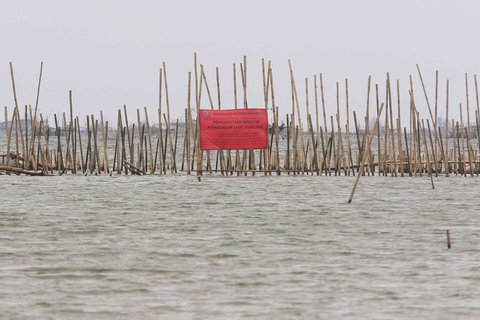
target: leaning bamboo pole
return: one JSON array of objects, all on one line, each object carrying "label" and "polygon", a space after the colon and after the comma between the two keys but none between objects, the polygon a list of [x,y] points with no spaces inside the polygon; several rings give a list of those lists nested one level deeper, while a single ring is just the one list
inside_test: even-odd
[{"label": "leaning bamboo pole", "polygon": [[[359,181],[362,174],[366,158],[366,153],[364,153],[362,157],[362,158],[359,170],[357,170],[357,173],[353,187],[348,200],[348,203],[351,203],[353,199],[354,194]],[[372,139],[372,138],[375,134],[375,131],[378,130],[379,125],[380,115],[383,110],[384,105],[382,102],[382,104],[379,111],[379,115],[378,115],[374,125],[373,131],[368,140],[367,145],[370,146]]]},{"label": "leaning bamboo pole", "polygon": [[[475,89],[476,101],[476,126],[477,140],[478,150],[480,154],[480,103],[478,89],[477,77],[475,74],[474,76]],[[478,174],[478,169],[477,171],[477,176]]]},{"label": "leaning bamboo pole", "polygon": [[35,140],[35,136],[37,121],[37,114],[39,102],[42,76],[43,68],[43,62],[41,62],[40,67],[40,69],[38,81],[36,93],[36,97],[35,104],[33,121],[31,121],[32,132],[32,136],[30,140],[31,141],[31,145],[30,149],[33,152]]}]

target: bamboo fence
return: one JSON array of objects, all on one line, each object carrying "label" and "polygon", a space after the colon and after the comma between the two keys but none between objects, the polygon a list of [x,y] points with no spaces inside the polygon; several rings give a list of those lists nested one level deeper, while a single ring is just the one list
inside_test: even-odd
[{"label": "bamboo fence", "polygon": [[[53,124],[38,110],[43,68],[43,62],[40,67],[35,105],[18,105],[13,66],[10,62],[10,75],[14,101],[13,107],[4,107],[4,127],[0,132],[0,174],[31,175],[55,175],[72,174],[95,175],[115,174],[136,175],[190,174],[253,175],[303,175],[352,176],[356,175],[381,176],[478,176],[480,164],[479,121],[480,116],[477,77],[473,76],[475,97],[475,105],[471,107],[469,99],[469,76],[465,74],[465,107],[458,104],[460,119],[449,119],[449,80],[446,80],[445,100],[440,101],[438,71],[435,76],[434,100],[431,105],[420,69],[417,64],[418,80],[421,84],[423,99],[414,91],[414,76],[409,76],[408,101],[401,101],[400,80],[392,81],[387,72],[384,85],[385,95],[383,101],[380,97],[381,85],[372,83],[372,78],[368,76],[364,118],[358,118],[358,112],[349,106],[348,79],[344,83],[345,91],[341,93],[340,84],[336,83],[336,114],[327,115],[322,74],[315,74],[312,81],[306,77],[304,96],[300,100],[301,91],[298,87],[291,62],[288,61],[290,79],[291,107],[283,118],[275,99],[274,75],[271,62],[262,59],[263,106],[269,113],[268,148],[259,150],[237,150],[201,151],[199,143],[199,127],[197,118],[200,108],[222,109],[225,104],[221,100],[220,69],[215,69],[215,83],[208,83],[205,68],[194,53],[193,72],[188,72],[187,105],[181,118],[172,120],[166,66],[164,62],[159,73],[158,106],[153,114],[146,108],[136,110],[136,115],[132,118],[125,105],[117,110],[117,122],[109,123],[102,112],[81,119],[74,114],[73,95],[70,90],[68,97],[69,111],[53,115]],[[238,64],[233,64],[233,105],[235,109],[249,107],[247,88],[247,57]],[[438,124],[439,107],[444,104],[447,121]],[[422,119],[418,104],[427,106],[428,116]],[[402,110],[408,110],[409,119],[401,119]],[[339,103],[341,94],[346,105]]]}]

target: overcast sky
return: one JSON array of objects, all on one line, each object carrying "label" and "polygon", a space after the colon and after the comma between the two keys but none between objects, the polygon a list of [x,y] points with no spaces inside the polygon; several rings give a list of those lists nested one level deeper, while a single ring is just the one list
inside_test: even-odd
[{"label": "overcast sky", "polygon": [[[193,52],[197,52],[201,63],[205,65],[208,80],[213,88],[215,79],[215,67],[220,67],[222,104],[225,108],[233,107],[232,90],[232,63],[240,63],[244,53],[248,58],[249,107],[262,107],[261,58],[271,59],[273,68],[277,103],[283,113],[290,111],[290,88],[287,59],[292,60],[302,104],[304,100],[304,78],[322,72],[324,77],[328,112],[333,113],[335,109],[335,82],[340,81],[343,101],[344,79],[349,78],[350,102],[353,109],[365,110],[367,75],[384,88],[385,72],[390,72],[392,79],[400,79],[403,109],[408,111],[408,75],[414,75],[417,102],[424,116],[428,115],[415,66],[420,65],[433,102],[434,71],[439,69],[441,86],[439,114],[445,114],[445,79],[451,80],[451,107],[457,112],[459,102],[465,103],[464,72],[472,74],[479,72],[479,38],[480,4],[476,1],[442,1],[438,0],[396,1],[249,1],[61,1],[44,0],[40,1],[3,1],[0,10],[0,105],[13,106],[8,62],[13,61],[20,105],[34,104],[40,60],[45,62],[39,109],[46,114],[68,110],[68,90],[73,90],[75,112],[80,115],[104,111],[110,120],[114,119],[116,109],[126,103],[132,113],[137,107],[150,106],[152,114],[158,103],[158,74],[162,61],[166,61],[173,119],[182,113],[187,101],[187,72],[193,70]],[[476,104],[472,77],[471,79],[471,107]],[[207,100],[202,104],[208,108]]]}]

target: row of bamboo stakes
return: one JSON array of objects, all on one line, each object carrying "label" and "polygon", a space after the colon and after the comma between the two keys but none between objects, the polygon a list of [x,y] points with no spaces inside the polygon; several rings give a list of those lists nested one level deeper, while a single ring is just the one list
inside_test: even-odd
[{"label": "row of bamboo stakes", "polygon": [[[275,100],[273,68],[270,61],[262,60],[263,106],[270,111],[270,126],[267,149],[258,150],[236,150],[202,151],[199,144],[199,126],[196,116],[201,108],[222,109],[219,67],[215,69],[216,91],[209,86],[204,66],[198,63],[194,53],[194,71],[188,73],[187,106],[184,110],[183,121],[171,119],[166,64],[160,68],[158,105],[153,122],[147,108],[136,110],[136,119],[132,122],[125,105],[117,111],[117,122],[112,124],[106,121],[102,110],[97,117],[92,114],[83,119],[74,115],[72,91],[69,92],[69,111],[54,115],[54,127],[38,110],[43,67],[41,62],[35,104],[22,107],[18,105],[13,66],[10,62],[10,73],[14,102],[13,112],[4,106],[4,130],[0,131],[0,144],[4,149],[0,156],[0,173],[35,175],[90,174],[165,174],[169,173],[241,175],[251,174],[278,175],[376,175],[405,176],[440,175],[478,175],[480,162],[479,100],[477,79],[474,75],[476,103],[472,125],[469,100],[469,77],[465,73],[466,103],[466,120],[462,105],[459,104],[460,120],[449,119],[449,81],[446,79],[445,111],[447,121],[438,124],[439,94],[439,75],[436,71],[434,101],[430,104],[420,68],[416,65],[428,111],[428,118],[422,118],[417,107],[419,99],[414,91],[413,76],[409,77],[409,118],[407,126],[403,126],[401,116],[400,82],[391,80],[387,72],[385,82],[385,100],[380,102],[380,87],[368,77],[364,119],[359,118],[349,105],[348,79],[344,84],[345,106],[340,105],[340,84],[336,82],[336,113],[327,117],[322,73],[313,77],[313,104],[310,79],[305,78],[304,107],[300,103],[300,97],[292,66],[289,60],[291,108],[280,126],[280,112]],[[248,108],[247,91],[247,60],[244,56],[242,62],[233,65],[233,108]],[[345,120],[340,117],[342,108],[346,116]]]}]

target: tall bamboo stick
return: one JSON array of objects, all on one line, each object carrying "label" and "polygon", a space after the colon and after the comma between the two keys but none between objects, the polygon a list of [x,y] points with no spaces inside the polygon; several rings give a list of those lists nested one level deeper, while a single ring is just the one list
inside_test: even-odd
[{"label": "tall bamboo stick", "polygon": [[[348,204],[352,202],[355,191],[363,171],[363,167],[366,159],[365,155],[368,153],[363,153],[361,164],[359,170],[357,170],[357,175],[348,200]],[[374,125],[373,131],[368,140],[367,146],[370,146],[372,139],[372,138],[375,134],[375,130],[378,130],[379,124],[380,116],[377,116],[377,118]],[[383,110],[383,102],[382,104],[379,111],[379,115],[380,115]]]}]

